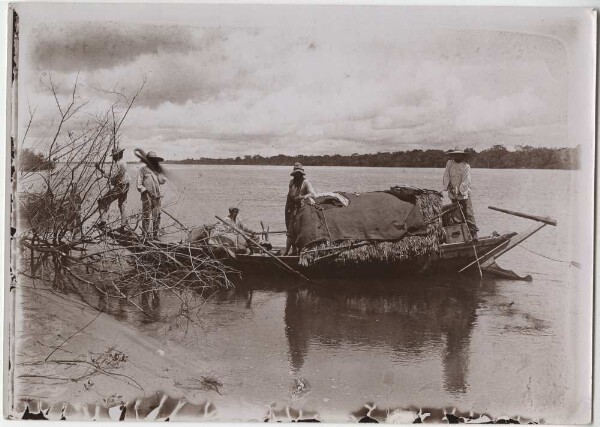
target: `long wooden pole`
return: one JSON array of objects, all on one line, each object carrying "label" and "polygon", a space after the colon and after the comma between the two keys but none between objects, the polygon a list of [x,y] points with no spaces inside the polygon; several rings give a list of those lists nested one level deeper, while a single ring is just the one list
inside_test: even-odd
[{"label": "long wooden pole", "polygon": [[557,225],[557,221],[551,218],[547,217],[542,217],[528,214],[509,210],[495,207],[492,206],[488,206],[489,209],[504,213],[511,215],[528,219],[544,223],[545,224],[555,226]]},{"label": "long wooden pole", "polygon": [[241,230],[237,227],[227,222],[218,216],[215,216],[217,219],[250,242],[254,244],[258,249],[273,259],[277,263],[286,270],[295,274],[306,281],[310,281],[310,279],[305,276],[282,261],[273,254],[264,248]]},{"label": "long wooden pole", "polygon": [[487,255],[488,256],[510,242],[510,240],[506,240],[501,243],[480,257],[476,260],[473,261],[458,271],[458,274],[462,272],[473,265],[477,262],[481,262],[486,259]]},{"label": "long wooden pole", "polygon": [[548,224],[544,223],[537,225],[524,233],[520,233],[512,238],[507,246],[503,248],[497,253],[493,254],[492,258],[489,258],[482,263],[483,267],[485,268],[492,264],[496,259],[516,246],[547,225]]},{"label": "long wooden pole", "polygon": [[172,215],[164,209],[162,209],[160,210],[172,219],[184,229],[187,231],[190,229],[183,224],[177,219]]},{"label": "long wooden pole", "polygon": [[479,261],[479,257],[476,248],[476,246],[469,228],[468,227],[467,221],[459,201],[457,199],[456,203],[460,212],[464,222],[467,227],[468,232],[472,245],[476,259],[476,261],[480,278],[484,277],[483,276],[481,268]]}]

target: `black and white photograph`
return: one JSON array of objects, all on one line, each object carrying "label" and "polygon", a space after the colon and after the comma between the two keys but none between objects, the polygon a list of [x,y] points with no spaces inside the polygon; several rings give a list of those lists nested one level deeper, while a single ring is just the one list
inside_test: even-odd
[{"label": "black and white photograph", "polygon": [[12,420],[391,423],[396,424],[584,424],[592,422],[594,231],[597,16],[595,9],[582,7],[498,7],[311,4],[21,3],[8,5],[7,174],[7,255],[4,286],[4,417]]}]

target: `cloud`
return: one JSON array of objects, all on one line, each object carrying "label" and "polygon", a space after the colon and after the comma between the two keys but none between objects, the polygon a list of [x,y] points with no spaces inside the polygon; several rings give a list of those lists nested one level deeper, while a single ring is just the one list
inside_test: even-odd
[{"label": "cloud", "polygon": [[517,94],[503,96],[493,99],[487,99],[478,95],[474,95],[467,98],[462,105],[462,109],[457,116],[456,121],[456,127],[458,131],[467,132],[475,131],[476,132],[506,128],[515,127],[519,124],[540,122],[544,117],[545,106],[541,99],[534,94],[529,90],[525,91]]},{"label": "cloud", "polygon": [[77,22],[66,25],[42,23],[32,29],[29,53],[32,64],[39,69],[50,71],[96,70],[110,68],[123,63],[130,63],[140,56],[146,54],[159,55],[166,52],[184,52],[211,42],[219,36],[209,30],[199,42],[194,39],[190,27],[174,25],[126,25],[109,22],[102,23]]},{"label": "cloud", "polygon": [[[566,123],[567,76],[566,52],[560,43],[548,37],[498,31],[424,30],[405,31],[393,29],[339,33],[312,27],[201,27],[145,25],[121,27],[108,23],[92,26],[84,33],[84,24],[68,24],[63,31],[47,24],[32,41],[37,73],[25,70],[25,89],[31,98],[52,109],[51,101],[38,81],[43,72],[52,72],[65,97],[79,70],[82,99],[92,99],[100,111],[111,98],[97,89],[116,85],[134,91],[145,77],[147,82],[123,129],[123,143],[130,147],[143,146],[163,152],[167,157],[206,156],[228,157],[247,154],[311,154],[392,151],[411,147],[440,147],[465,142],[479,147],[517,138],[532,146],[537,141],[558,141],[549,137],[554,123]],[[510,130],[537,128],[535,135]]]}]

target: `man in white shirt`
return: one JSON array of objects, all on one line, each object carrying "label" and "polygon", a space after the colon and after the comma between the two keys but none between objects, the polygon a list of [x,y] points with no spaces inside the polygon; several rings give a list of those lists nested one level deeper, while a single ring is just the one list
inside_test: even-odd
[{"label": "man in white shirt", "polygon": [[165,176],[155,171],[160,169],[158,163],[165,159],[157,156],[155,152],[151,151],[146,154],[145,158],[146,164],[140,170],[137,177],[137,190],[141,193],[142,205],[142,233],[144,238],[148,237],[148,232],[150,220],[152,220],[152,237],[157,238],[159,233],[161,212],[161,201],[162,195],[160,186],[166,182]]},{"label": "man in white shirt", "polygon": [[127,224],[127,218],[125,214],[126,201],[130,183],[126,168],[126,163],[123,159],[123,155],[124,149],[113,148],[112,153],[112,158],[113,162],[108,174],[100,167],[98,162],[95,167],[100,171],[101,175],[109,180],[110,186],[109,191],[104,195],[98,199],[98,204],[99,216],[98,227],[102,228],[106,225],[105,218],[105,214],[108,210],[113,202],[117,199],[121,220],[121,230],[123,230]]},{"label": "man in white shirt", "polygon": [[477,233],[479,230],[476,225],[473,210],[471,194],[471,177],[470,166],[467,162],[466,158],[467,156],[464,150],[456,148],[447,153],[450,158],[447,163],[443,179],[443,191],[448,191],[448,196],[452,202],[458,202],[464,216],[472,239],[477,240]]},{"label": "man in white shirt", "polygon": [[211,240],[218,244],[220,244],[232,248],[237,254],[250,254],[252,249],[243,237],[242,237],[231,228],[226,225],[228,224],[236,227],[244,232],[254,239],[256,237],[256,233],[247,227],[238,216],[240,209],[236,206],[231,206],[229,209],[229,214],[225,219],[225,224],[221,223],[217,224],[213,229],[211,235],[215,236]]}]

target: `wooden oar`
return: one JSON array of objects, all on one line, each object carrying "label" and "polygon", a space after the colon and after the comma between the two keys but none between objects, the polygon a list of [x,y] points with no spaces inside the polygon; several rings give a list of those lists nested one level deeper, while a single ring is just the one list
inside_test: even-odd
[{"label": "wooden oar", "polygon": [[515,216],[541,222],[548,225],[557,226],[557,221],[551,218],[547,217],[542,217],[528,214],[509,210],[495,207],[491,206],[488,206],[489,209],[504,213]]},{"label": "wooden oar", "polygon": [[306,276],[286,264],[270,252],[264,248],[245,233],[237,227],[227,222],[218,216],[215,216],[218,220],[239,234],[243,237],[249,242],[253,243],[259,250],[266,254],[282,267],[288,271],[307,281],[311,281]]}]

